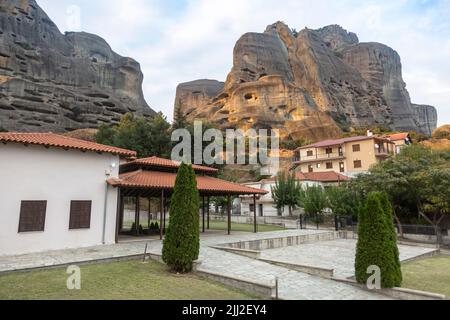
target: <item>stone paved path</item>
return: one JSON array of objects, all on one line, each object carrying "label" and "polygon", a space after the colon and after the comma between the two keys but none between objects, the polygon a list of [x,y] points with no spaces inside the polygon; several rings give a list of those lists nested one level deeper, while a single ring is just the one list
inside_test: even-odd
[{"label": "stone paved path", "polygon": [[[266,250],[261,253],[261,258],[282,261],[311,266],[326,268],[335,270],[335,276],[341,278],[348,278],[354,276],[354,259],[356,252],[356,240],[350,240],[340,239],[338,240],[317,242],[304,244],[300,246],[288,247],[277,249]],[[413,246],[399,245],[400,255],[401,262],[409,259],[429,253],[433,252],[437,249]]]},{"label": "stone paved path", "polygon": [[[275,277],[279,277],[279,293],[281,298],[298,300],[323,299],[337,300],[342,299],[348,300],[355,299],[387,299],[386,296],[360,289],[351,285],[302,273],[230,253],[212,248],[209,246],[232,242],[283,237],[322,232],[310,230],[288,230],[266,233],[253,234],[249,233],[235,233],[231,236],[227,236],[222,233],[209,233],[202,236],[201,243],[200,259],[202,263],[199,270],[212,272],[258,282],[270,284],[274,282]],[[160,254],[162,245],[159,240],[130,242],[107,246],[102,246],[72,250],[63,250],[33,254],[18,256],[0,257],[0,272],[5,271],[18,270],[30,268],[44,267],[105,259],[125,257],[133,255],[143,254],[146,243],[148,244],[148,252]],[[278,249],[282,256],[288,254],[291,249],[294,255],[298,257],[296,250],[307,245]],[[344,266],[349,264],[340,261],[336,264]],[[348,251],[348,244],[342,244],[343,248]],[[268,250],[269,254],[275,254],[276,250]],[[315,243],[311,245],[320,246],[327,244]],[[338,255],[335,248],[335,254],[334,259]],[[314,250],[312,246],[309,250]]]}]

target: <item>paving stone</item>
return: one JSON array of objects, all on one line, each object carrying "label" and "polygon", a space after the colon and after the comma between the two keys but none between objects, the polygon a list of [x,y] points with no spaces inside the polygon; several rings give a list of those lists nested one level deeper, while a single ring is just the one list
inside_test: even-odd
[{"label": "paving stone", "polygon": [[[351,285],[310,275],[234,254],[211,248],[211,246],[227,243],[322,233],[325,231],[307,230],[287,230],[267,233],[235,233],[230,236],[215,232],[204,234],[201,239],[200,259],[202,263],[198,270],[215,272],[220,274],[268,284],[273,284],[277,276],[279,280],[279,293],[281,298],[286,299],[301,300],[322,299],[343,300],[387,299],[386,296],[364,290]],[[148,244],[147,253],[161,254],[162,242],[157,240],[120,243],[112,245],[46,252],[16,256],[0,256],[0,272],[40,267],[44,265],[51,266],[66,264],[75,264],[81,261],[89,261],[132,256],[144,253],[145,245]],[[353,265],[355,241],[351,240],[337,240],[318,242],[285,248],[262,251],[262,256],[273,259],[289,261],[311,265],[335,268],[338,274],[342,276],[353,275]],[[426,253],[426,248],[399,246],[403,259]]]}]

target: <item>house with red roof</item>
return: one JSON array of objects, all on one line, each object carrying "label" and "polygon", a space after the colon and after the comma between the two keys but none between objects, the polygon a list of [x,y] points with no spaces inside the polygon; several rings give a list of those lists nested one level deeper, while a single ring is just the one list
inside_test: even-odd
[{"label": "house with red roof", "polygon": [[[130,226],[124,226],[125,209],[124,204],[127,199],[134,199],[135,206],[132,221],[135,226],[136,236],[141,236],[140,231],[146,228],[151,216],[156,216],[160,222],[160,226],[165,226],[170,213],[167,205],[174,188],[177,173],[180,163],[155,157],[143,159],[136,159],[136,152],[72,138],[51,133],[0,133],[0,255],[16,255],[51,250],[68,249],[116,243],[124,231],[129,233]],[[246,194],[255,198],[264,195],[267,191],[222,180],[215,177],[217,169],[194,165],[199,193],[203,200],[202,219],[204,232],[206,225],[205,221],[207,213],[206,204],[212,196],[225,196],[229,198],[228,215],[228,233],[231,233],[231,197]],[[160,205],[159,210],[153,212],[142,210],[139,204],[146,200],[150,201],[156,198]],[[164,227],[160,232],[160,239],[164,237]]]},{"label": "house with red roof", "polygon": [[396,154],[399,154],[404,147],[412,144],[412,139],[409,133],[407,132],[403,132],[405,133],[398,133],[385,136],[385,137],[395,144],[395,150]]},{"label": "house with red roof", "polygon": [[382,161],[395,154],[395,143],[386,137],[373,136],[369,131],[367,136],[360,136],[327,140],[301,147],[297,149],[294,164],[296,171],[304,173],[338,172],[344,175],[351,176],[366,172],[374,165]]},{"label": "house with red roof", "polygon": [[[266,217],[289,216],[289,210],[287,206],[281,211],[277,210],[273,197],[272,190],[275,186],[276,182],[276,178],[264,179],[258,182],[251,182],[244,184],[244,185],[254,188],[261,189],[267,191],[267,194],[259,196],[255,202],[253,198],[244,195],[240,197],[236,204],[236,205],[240,206],[241,215],[246,216],[253,216],[256,210],[256,215],[260,217]],[[340,173],[332,172],[318,172],[308,173],[296,172],[295,175],[297,181],[305,188],[309,186],[320,186],[326,188],[326,187],[337,186],[352,179]]]}]

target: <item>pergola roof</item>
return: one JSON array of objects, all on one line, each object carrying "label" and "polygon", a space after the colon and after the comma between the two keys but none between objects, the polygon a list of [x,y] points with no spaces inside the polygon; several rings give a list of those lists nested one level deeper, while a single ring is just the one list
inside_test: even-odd
[{"label": "pergola roof", "polygon": [[[158,171],[161,169],[168,169],[177,170],[181,165],[181,163],[176,161],[171,160],[157,157],[150,157],[148,158],[137,159],[121,165],[121,169],[126,169],[138,167],[141,168],[152,168]],[[193,164],[192,167],[196,173],[197,172],[211,174],[215,174],[219,171],[214,168],[198,165]]]},{"label": "pergola roof", "polygon": [[[119,178],[112,178],[107,181],[111,186],[131,189],[148,189],[173,191],[177,175],[176,173],[155,171],[139,170],[137,171],[121,174]],[[267,193],[267,191],[259,189],[253,188],[223,180],[209,176],[201,175],[197,175],[197,188],[202,195],[244,195],[255,194],[262,195]]]}]

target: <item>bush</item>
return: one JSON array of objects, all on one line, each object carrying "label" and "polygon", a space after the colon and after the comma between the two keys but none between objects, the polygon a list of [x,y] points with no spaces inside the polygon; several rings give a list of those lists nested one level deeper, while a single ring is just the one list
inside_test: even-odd
[{"label": "bush", "polygon": [[368,195],[365,205],[360,211],[359,218],[357,251],[355,261],[355,266],[356,278],[359,283],[365,284],[370,276],[367,272],[368,266],[378,266],[381,271],[381,286],[384,288],[391,288],[401,285],[401,274],[395,230],[392,223],[392,208],[389,209],[388,201],[386,196],[379,192],[373,192]]},{"label": "bush", "polygon": [[192,167],[183,163],[179,168],[171,201],[170,214],[170,221],[166,236],[163,245],[163,261],[174,271],[183,273],[191,271],[193,261],[198,260],[200,243],[199,238],[199,212],[200,204],[195,172]]}]

